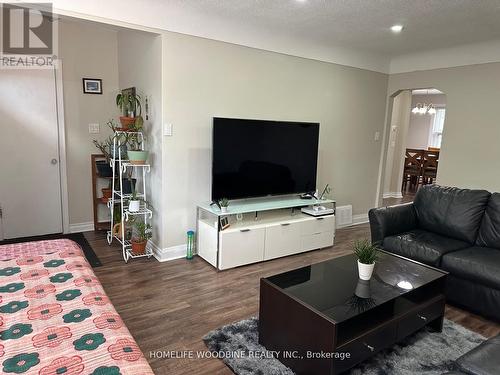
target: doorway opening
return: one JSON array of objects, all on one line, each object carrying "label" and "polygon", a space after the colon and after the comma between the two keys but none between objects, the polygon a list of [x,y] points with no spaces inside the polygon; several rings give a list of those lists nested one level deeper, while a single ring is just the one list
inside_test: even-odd
[{"label": "doorway opening", "polygon": [[[98,229],[110,230],[110,217],[115,212],[108,207],[104,192],[109,192],[112,179],[93,171],[92,154],[105,158],[92,142],[103,144],[108,151],[114,133],[108,123],[119,120],[120,110],[116,104],[116,95],[124,89],[133,88],[143,99],[145,133],[150,140],[149,157],[152,163],[161,161],[162,43],[161,35],[155,32],[60,15],[56,15],[53,21],[58,23],[58,61],[55,69],[5,69],[0,71],[0,114],[8,125],[0,142],[0,168],[2,175],[0,182],[0,241],[29,237],[82,232]],[[151,174],[156,179],[152,186],[161,186],[161,168]],[[155,198],[161,196],[161,189],[154,191]]]},{"label": "doorway opening", "polygon": [[439,162],[446,116],[446,94],[439,90],[434,88],[403,90],[394,97],[387,148],[385,176],[383,183],[383,205],[391,205],[409,202],[413,201],[415,194],[421,186],[435,183],[438,178]]}]

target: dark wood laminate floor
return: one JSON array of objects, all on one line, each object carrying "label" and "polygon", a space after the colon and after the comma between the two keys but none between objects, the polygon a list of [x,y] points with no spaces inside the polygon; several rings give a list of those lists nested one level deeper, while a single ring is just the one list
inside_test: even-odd
[{"label": "dark wood laminate floor", "polygon": [[[200,258],[189,261],[182,259],[164,263],[145,259],[131,260],[128,265],[123,262],[119,248],[115,245],[108,247],[104,233],[87,232],[85,235],[104,265],[94,270],[100,281],[157,375],[170,374],[233,374],[221,361],[214,359],[161,359],[149,358],[150,351],[165,351],[202,350],[206,349],[201,339],[206,333],[220,326],[256,315],[258,310],[258,290],[260,278],[350,253],[352,240],[369,237],[369,228],[366,224],[338,230],[334,247],[238,268],[221,272],[217,271]],[[447,307],[446,317],[487,337],[500,333],[500,325],[453,307]]]}]

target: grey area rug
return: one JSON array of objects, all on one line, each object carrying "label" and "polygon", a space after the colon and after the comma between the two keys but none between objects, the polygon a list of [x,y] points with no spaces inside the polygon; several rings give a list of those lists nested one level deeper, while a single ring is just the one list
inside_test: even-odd
[{"label": "grey area rug", "polygon": [[[485,338],[460,326],[452,321],[445,320],[442,334],[423,329],[399,344],[379,353],[374,357],[351,370],[350,375],[413,375],[417,374],[438,375],[454,369],[454,361],[460,356],[480,344]],[[293,375],[292,371],[275,358],[256,358],[256,356],[240,355],[227,355],[227,353],[253,353],[266,352],[265,348],[258,343],[258,318],[252,318],[219,328],[207,334],[203,339],[209,350],[213,352],[220,353],[219,357],[238,375]]]}]

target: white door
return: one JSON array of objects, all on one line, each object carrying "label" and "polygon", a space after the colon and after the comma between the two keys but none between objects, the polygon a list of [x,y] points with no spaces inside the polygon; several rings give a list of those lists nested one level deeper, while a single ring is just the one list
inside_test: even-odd
[{"label": "white door", "polygon": [[60,180],[55,71],[48,69],[36,70],[0,70],[0,204],[2,215],[1,222],[4,239],[62,232],[61,185]]}]

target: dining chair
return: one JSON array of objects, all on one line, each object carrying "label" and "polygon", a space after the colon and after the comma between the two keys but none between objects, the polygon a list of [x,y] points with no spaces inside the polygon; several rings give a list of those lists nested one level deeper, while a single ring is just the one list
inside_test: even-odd
[{"label": "dining chair", "polygon": [[424,151],[423,157],[422,180],[423,184],[432,184],[436,178],[439,160],[439,156],[440,152],[438,151]]},{"label": "dining chair", "polygon": [[423,160],[423,156],[424,150],[417,149],[413,149],[407,148],[405,154],[404,166],[402,186],[402,190],[406,189],[408,182],[410,185],[410,189],[413,187],[418,187],[422,174]]}]

